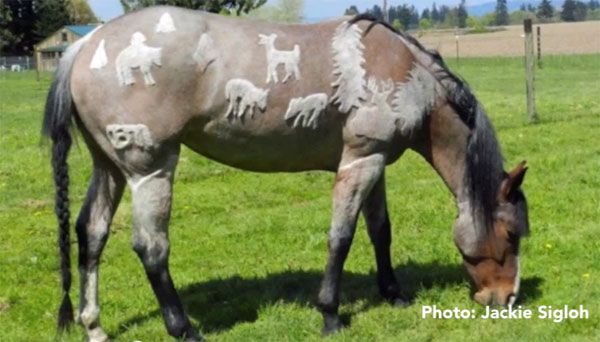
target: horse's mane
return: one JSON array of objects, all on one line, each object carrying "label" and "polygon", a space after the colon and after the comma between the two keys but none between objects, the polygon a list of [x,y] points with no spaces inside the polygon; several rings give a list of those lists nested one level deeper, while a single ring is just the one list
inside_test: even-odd
[{"label": "horse's mane", "polygon": [[468,194],[473,210],[477,231],[486,234],[492,227],[493,213],[497,205],[497,194],[501,183],[505,176],[503,169],[503,160],[499,144],[496,138],[494,129],[483,108],[471,91],[466,81],[450,71],[439,53],[425,48],[417,39],[402,31],[397,30],[389,24],[369,14],[359,14],[347,23],[351,25],[361,21],[370,21],[371,23],[364,34],[366,36],[374,26],[381,25],[400,36],[407,42],[428,56],[439,66],[438,70],[432,71],[433,76],[443,85],[446,90],[447,101],[463,122],[471,131],[467,144],[466,155],[466,166],[465,179],[468,186]]}]

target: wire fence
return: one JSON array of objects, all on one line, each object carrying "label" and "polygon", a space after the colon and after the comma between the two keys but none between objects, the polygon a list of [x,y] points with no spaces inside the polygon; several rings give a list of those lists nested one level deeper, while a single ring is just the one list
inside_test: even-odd
[{"label": "wire fence", "polygon": [[36,70],[36,61],[34,57],[30,56],[0,56],[0,71],[20,72],[28,70]]}]

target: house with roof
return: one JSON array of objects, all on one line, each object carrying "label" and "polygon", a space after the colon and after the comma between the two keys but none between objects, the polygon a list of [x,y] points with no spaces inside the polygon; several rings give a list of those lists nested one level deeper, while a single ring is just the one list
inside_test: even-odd
[{"label": "house with roof", "polygon": [[67,25],[58,30],[51,35],[34,46],[36,62],[38,71],[54,71],[58,64],[60,58],[68,46],[92,31],[101,24],[89,24],[87,25]]}]

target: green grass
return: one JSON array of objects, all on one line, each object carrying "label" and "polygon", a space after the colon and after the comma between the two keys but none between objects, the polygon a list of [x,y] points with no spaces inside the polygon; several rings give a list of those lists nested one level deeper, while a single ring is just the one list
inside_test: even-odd
[{"label": "green grass", "polygon": [[[493,120],[509,167],[526,158],[531,167],[524,185],[530,206],[531,235],[522,246],[522,304],[534,309],[541,305],[584,305],[591,313],[590,320],[571,320],[559,324],[538,319],[513,321],[453,320],[423,320],[420,316],[422,305],[483,310],[470,299],[470,285],[462,270],[460,257],[453,244],[451,226],[456,211],[451,196],[433,170],[416,154],[408,153],[388,170],[388,196],[394,235],[392,253],[397,275],[415,300],[407,309],[394,309],[379,299],[374,279],[374,257],[362,221],[345,268],[341,311],[350,322],[349,328],[327,340],[335,341],[460,340],[598,340],[600,336],[600,142],[600,55],[545,57],[545,68],[537,73],[537,97],[541,124],[529,125],[526,121],[522,59],[465,59],[458,66],[450,59],[451,67],[467,79]],[[212,341],[243,341],[320,340],[321,317],[312,306],[326,258],[326,239],[330,217],[332,174],[323,173],[265,175],[243,172],[211,162],[184,149],[176,177],[175,196],[171,229],[171,271],[194,324]],[[36,82],[34,74],[1,73],[0,86],[0,341],[49,341],[55,338],[55,314],[59,297],[55,219],[48,146],[40,146],[39,130],[49,75],[44,75],[42,82]],[[102,261],[100,280],[101,320],[106,331],[117,341],[148,341],[169,340],[141,265],[130,247],[130,202],[127,194],[116,216]],[[77,213],[83,199],[90,171],[89,157],[81,139],[70,155],[72,212]],[[63,337],[76,342],[84,339],[84,331],[80,327]]]}]

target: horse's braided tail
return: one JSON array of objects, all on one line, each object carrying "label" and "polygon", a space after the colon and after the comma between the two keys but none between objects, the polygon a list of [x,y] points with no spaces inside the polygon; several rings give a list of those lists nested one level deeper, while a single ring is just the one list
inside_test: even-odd
[{"label": "horse's braided tail", "polygon": [[55,212],[58,222],[58,243],[60,259],[60,268],[62,291],[63,298],[58,313],[58,330],[62,331],[69,328],[73,322],[73,307],[69,294],[71,283],[70,236],[70,216],[68,191],[69,183],[69,176],[67,158],[72,143],[72,139],[70,130],[75,110],[70,89],[70,77],[75,57],[89,37],[81,39],[72,45],[65,53],[60,61],[47,97],[42,128],[42,134],[52,140],[52,165],[55,188]]}]

